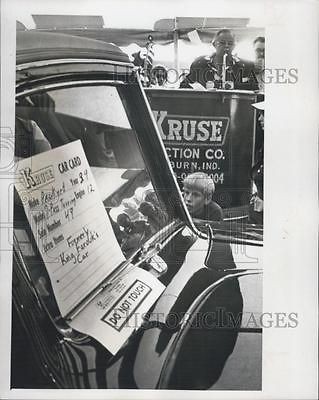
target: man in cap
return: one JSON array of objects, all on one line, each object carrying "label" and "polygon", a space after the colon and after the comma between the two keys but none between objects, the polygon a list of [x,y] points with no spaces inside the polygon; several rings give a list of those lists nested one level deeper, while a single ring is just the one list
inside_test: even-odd
[{"label": "man in cap", "polygon": [[196,58],[191,65],[189,73],[180,84],[180,88],[192,88],[196,82],[200,84],[205,88],[229,89],[258,90],[258,86],[256,78],[254,74],[254,63],[242,60],[232,54],[235,46],[235,37],[229,29],[222,29],[216,33],[213,45],[216,51],[210,56],[203,56]]}]

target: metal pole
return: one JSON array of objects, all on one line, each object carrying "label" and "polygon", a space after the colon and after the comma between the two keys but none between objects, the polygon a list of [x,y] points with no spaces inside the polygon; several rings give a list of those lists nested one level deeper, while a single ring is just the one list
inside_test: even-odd
[{"label": "metal pole", "polygon": [[174,67],[178,76],[180,75],[179,68],[178,48],[178,43],[179,33],[177,25],[177,20],[175,16],[175,20],[174,37]]}]

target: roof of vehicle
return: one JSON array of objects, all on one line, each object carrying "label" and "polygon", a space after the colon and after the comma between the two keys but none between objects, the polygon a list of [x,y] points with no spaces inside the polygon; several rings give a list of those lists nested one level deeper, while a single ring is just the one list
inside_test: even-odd
[{"label": "roof of vehicle", "polygon": [[53,33],[34,31],[21,31],[17,33],[17,65],[37,61],[57,59],[101,59],[110,61],[116,63],[130,63],[128,55],[115,45],[96,40],[59,33]]}]

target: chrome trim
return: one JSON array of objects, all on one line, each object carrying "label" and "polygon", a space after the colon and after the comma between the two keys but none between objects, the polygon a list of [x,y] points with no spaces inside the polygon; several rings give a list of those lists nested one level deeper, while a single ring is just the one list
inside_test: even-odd
[{"label": "chrome trim", "polygon": [[260,241],[256,239],[257,240],[249,239],[237,239],[232,237],[226,238],[224,238],[218,237],[218,233],[219,232],[215,233],[215,241],[218,243],[228,243],[238,245],[245,245],[259,247],[263,247],[263,242]]},{"label": "chrome trim", "polygon": [[184,222],[183,222],[176,220],[165,226],[156,233],[143,244],[142,249],[142,255],[146,255],[148,259],[147,253],[150,248],[155,247],[156,247],[159,243],[161,247],[165,247],[168,242],[181,230],[185,227]]},{"label": "chrome trim", "polygon": [[70,58],[66,59],[45,60],[25,63],[21,64],[17,64],[16,69],[18,71],[22,71],[26,69],[43,67],[55,65],[72,64],[89,64],[93,63],[100,64],[105,64],[117,66],[117,65],[122,66],[126,66],[133,70],[133,66],[131,63],[127,63],[119,61],[110,61],[102,59],[91,59],[87,58],[83,59],[75,59]]},{"label": "chrome trim", "polygon": [[24,96],[41,91],[47,90],[47,89],[51,90],[57,88],[65,88],[81,86],[86,85],[97,85],[101,84],[105,86],[123,85],[126,83],[122,81],[111,80],[107,80],[103,79],[99,80],[94,79],[96,80],[86,80],[72,81],[57,83],[45,84],[36,86],[36,88],[28,89],[27,89],[16,94],[16,98],[18,98]]},{"label": "chrome trim", "polygon": [[205,266],[208,266],[208,261],[211,255],[213,247],[214,237],[214,232],[212,227],[211,227],[207,222],[206,227],[208,230],[208,238],[209,242],[208,249],[204,262]]},{"label": "chrome trim", "polygon": [[[148,262],[151,258],[159,253],[176,235],[184,229],[185,225],[181,226],[181,227],[177,228],[174,232],[170,233],[168,237],[162,242],[158,242],[154,241],[154,246],[152,242],[152,249],[151,246],[147,247],[144,250],[145,243],[142,247],[142,251],[138,261],[135,264],[136,268],[145,262]],[[163,231],[159,231],[162,232],[163,234]]]},{"label": "chrome trim", "polygon": [[207,299],[216,288],[226,280],[236,277],[246,276],[251,275],[257,275],[262,274],[262,270],[256,270],[243,270],[237,273],[231,274],[226,275],[207,287],[193,302],[189,307],[181,323],[180,328],[175,337],[165,358],[158,382],[155,389],[166,389],[169,382],[170,377],[175,365],[176,358],[180,350],[181,346],[183,342],[183,339],[187,332],[187,327],[192,316],[195,315],[198,309]]}]

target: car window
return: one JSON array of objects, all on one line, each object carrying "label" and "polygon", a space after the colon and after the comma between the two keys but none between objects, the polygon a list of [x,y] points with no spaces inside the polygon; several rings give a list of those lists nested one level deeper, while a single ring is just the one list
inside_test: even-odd
[{"label": "car window", "polygon": [[[76,87],[54,91],[50,91],[50,96],[54,102],[56,111],[57,112],[80,118],[107,125],[115,126],[123,128],[130,129],[130,124],[117,91],[116,87],[108,86],[95,86],[94,88],[85,86],[87,87]],[[98,103],[108,107],[106,108],[97,106]]]},{"label": "car window", "polygon": [[149,238],[170,222],[168,214],[157,196],[144,163],[136,135],[128,119],[120,96],[115,86],[75,86],[33,94],[19,99],[16,108],[16,158],[28,157],[43,151],[80,139],[90,166],[98,186],[105,211],[109,215],[114,232],[123,252],[124,256],[128,257]]}]

